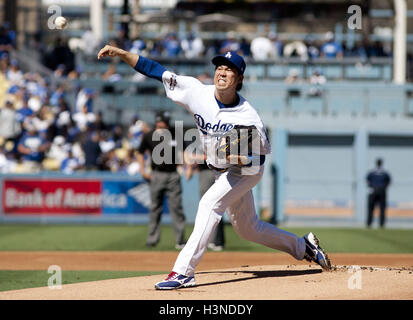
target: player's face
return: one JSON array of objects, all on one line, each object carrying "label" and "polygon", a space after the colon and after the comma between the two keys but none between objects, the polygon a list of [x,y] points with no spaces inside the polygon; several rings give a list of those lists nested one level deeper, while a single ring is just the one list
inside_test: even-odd
[{"label": "player's face", "polygon": [[225,90],[232,89],[235,91],[237,86],[240,81],[242,81],[242,76],[238,75],[237,71],[232,68],[230,66],[222,65],[221,65],[216,68],[214,77],[214,81],[215,87],[219,90]]}]

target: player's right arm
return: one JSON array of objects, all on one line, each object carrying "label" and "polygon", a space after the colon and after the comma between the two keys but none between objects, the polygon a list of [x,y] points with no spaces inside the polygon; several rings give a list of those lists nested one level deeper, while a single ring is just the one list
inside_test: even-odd
[{"label": "player's right arm", "polygon": [[163,81],[162,77],[165,71],[167,71],[166,68],[161,65],[157,62],[142,56],[140,56],[116,47],[107,45],[103,48],[102,48],[98,54],[98,59],[102,58],[107,56],[112,57],[118,56],[126,63],[134,69],[140,73],[148,77],[158,80],[162,82]]},{"label": "player's right arm", "polygon": [[116,47],[108,45],[104,46],[99,52],[97,57],[99,61],[102,57],[113,57],[117,56],[121,58],[122,60],[133,68],[135,67],[139,59],[139,55],[135,54],[132,53]]}]

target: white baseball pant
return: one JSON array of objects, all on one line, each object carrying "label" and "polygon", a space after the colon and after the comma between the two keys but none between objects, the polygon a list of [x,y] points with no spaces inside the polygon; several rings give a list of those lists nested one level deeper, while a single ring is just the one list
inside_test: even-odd
[{"label": "white baseball pant", "polygon": [[251,190],[259,181],[263,175],[264,166],[262,165],[258,173],[254,175],[242,175],[240,167],[232,167],[224,173],[218,173],[215,182],[208,190],[200,200],[196,217],[193,231],[186,244],[179,254],[172,271],[189,276],[193,276],[196,267],[200,262],[215,229],[226,210],[230,221],[237,233],[243,238],[247,240],[262,244],[271,248],[288,253],[298,260],[303,260],[305,252],[305,240],[292,233],[282,230],[271,224],[258,219],[255,209],[253,195]]}]

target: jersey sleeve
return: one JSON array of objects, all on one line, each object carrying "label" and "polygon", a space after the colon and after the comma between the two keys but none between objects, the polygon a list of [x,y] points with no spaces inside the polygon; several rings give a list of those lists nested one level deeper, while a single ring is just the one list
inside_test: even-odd
[{"label": "jersey sleeve", "polygon": [[162,76],[162,81],[168,98],[177,103],[184,105],[185,107],[189,107],[190,104],[193,99],[195,90],[203,85],[198,79],[192,77],[186,76],[180,76],[168,71],[165,71]]}]

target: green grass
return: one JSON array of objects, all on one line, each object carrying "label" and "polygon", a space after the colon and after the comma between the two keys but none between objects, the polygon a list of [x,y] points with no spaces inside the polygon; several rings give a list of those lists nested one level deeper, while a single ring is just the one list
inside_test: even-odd
[{"label": "green grass", "polygon": [[[7,270],[0,270],[0,292],[2,291],[15,290],[27,288],[44,287],[48,285],[48,279],[54,275],[49,273],[45,270],[41,271],[37,270],[21,270],[17,271]],[[127,271],[62,271],[62,285],[82,282],[121,278],[136,277],[157,274],[164,273],[166,272],[149,272]]]},{"label": "green grass", "polygon": [[[0,251],[39,251],[46,250],[87,251],[91,250],[103,251],[118,250],[122,251],[131,250],[156,250],[161,251],[174,249],[175,242],[172,227],[168,226],[162,226],[161,242],[154,248],[146,248],[145,244],[147,227],[139,225],[21,225],[4,224],[0,226]],[[413,232],[409,230],[387,229],[381,230],[377,229],[349,228],[287,228],[286,230],[301,236],[312,230],[320,238],[322,246],[329,252],[380,253],[413,253]],[[226,249],[230,251],[246,251],[269,252],[274,250],[242,239],[236,234],[231,225],[225,225]],[[188,226],[185,231],[188,238],[192,230],[192,226]]]},{"label": "green grass", "polygon": [[[37,225],[3,224],[0,228],[0,251],[47,251],[51,250],[64,251],[89,251],[132,250],[157,251],[174,250],[175,241],[172,226],[162,226],[161,241],[155,248],[147,248],[145,244],[147,227],[140,225],[133,226],[129,225]],[[346,252],[351,253],[413,253],[413,232],[409,230],[383,229],[385,230],[354,228],[286,228],[286,230],[301,236],[312,230],[320,238],[322,246],[330,253]],[[50,275],[45,271],[22,271],[0,270],[0,291],[46,286]],[[168,272],[110,271],[66,271],[62,271],[62,284],[66,284],[89,281],[140,276],[154,274],[163,274]],[[225,225],[226,250],[231,251],[262,252],[275,252],[271,249],[242,239],[236,234],[231,225]],[[188,238],[192,230],[192,226],[188,226],[185,231]]]}]

